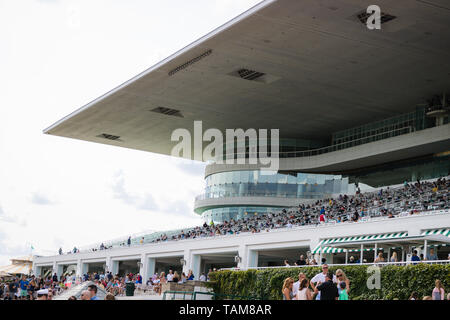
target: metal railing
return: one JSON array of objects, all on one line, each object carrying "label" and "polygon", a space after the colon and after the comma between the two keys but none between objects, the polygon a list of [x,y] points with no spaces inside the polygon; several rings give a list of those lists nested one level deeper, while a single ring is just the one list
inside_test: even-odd
[{"label": "metal railing", "polygon": [[[261,298],[256,296],[243,296],[227,294],[221,294],[212,292],[196,291],[164,291],[162,300],[166,300],[169,295],[170,300],[197,300],[198,296],[201,295],[205,296],[209,296],[212,298],[209,300],[261,300]],[[190,296],[190,299],[186,299],[186,296]],[[182,295],[182,299],[176,299],[179,298],[181,298]]]},{"label": "metal railing", "polygon": [[325,197],[331,197],[333,194],[326,194],[318,192],[306,192],[301,195],[298,195],[297,192],[292,194],[288,193],[281,193],[259,192],[238,193],[230,192],[221,191],[217,192],[206,193],[196,196],[195,200],[198,201],[209,199],[225,198],[230,197],[261,197],[284,198],[298,198],[300,201],[304,199],[308,200],[321,199]]},{"label": "metal railing", "polygon": [[249,152],[234,152],[230,154],[222,154],[220,158],[213,159],[213,162],[222,162],[229,157],[229,159],[248,159],[252,155],[256,155],[256,158],[263,158],[268,157],[277,158],[289,158],[306,157],[318,155],[341,150],[365,144],[410,133],[414,131],[414,127],[408,126],[389,131],[353,140],[316,149],[303,151],[281,152],[270,152],[270,157],[267,152],[257,152],[253,153]]}]

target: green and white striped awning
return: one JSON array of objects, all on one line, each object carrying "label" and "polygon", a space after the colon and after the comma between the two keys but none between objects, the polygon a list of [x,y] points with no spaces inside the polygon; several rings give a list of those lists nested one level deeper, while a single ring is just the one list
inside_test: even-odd
[{"label": "green and white striped awning", "polygon": [[[420,234],[423,235],[442,235],[450,238],[450,229],[446,228],[442,228],[444,229],[435,229],[425,230]],[[447,246],[447,244],[443,243],[445,244],[440,244],[443,246]],[[435,247],[437,245],[431,245],[431,247]]]},{"label": "green and white striped awning", "polygon": [[443,235],[449,237],[450,237],[450,229],[444,228],[442,229],[437,229],[425,230],[420,234],[423,235]]},{"label": "green and white striped awning", "polygon": [[[334,253],[345,252],[345,249],[332,247],[328,247],[327,245],[332,244],[349,243],[361,241],[379,240],[396,239],[403,238],[408,236],[408,232],[397,232],[395,233],[388,233],[382,234],[366,235],[345,237],[325,239],[320,242],[312,251],[313,254],[320,253],[320,249],[322,246],[322,253]],[[356,252],[361,250],[359,249],[355,249],[353,250],[349,250],[349,252]],[[369,251],[374,250],[373,248],[368,248],[364,251]]]}]

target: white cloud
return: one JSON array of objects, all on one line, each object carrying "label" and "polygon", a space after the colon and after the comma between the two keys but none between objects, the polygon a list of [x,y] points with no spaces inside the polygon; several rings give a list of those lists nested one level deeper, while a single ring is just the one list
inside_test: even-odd
[{"label": "white cloud", "polygon": [[0,265],[9,264],[9,258],[29,253],[32,244],[39,253],[54,253],[61,245],[66,252],[72,248],[150,229],[161,230],[190,226],[200,223],[200,219],[193,211],[194,196],[201,193],[204,185],[202,164],[192,165],[184,160],[153,154],[63,138],[44,135],[42,130],[76,109],[127,80],[256,4],[259,0],[178,0],[158,1],[136,0],[125,1],[25,0],[21,1],[3,0],[0,4],[0,71],[0,224]]}]

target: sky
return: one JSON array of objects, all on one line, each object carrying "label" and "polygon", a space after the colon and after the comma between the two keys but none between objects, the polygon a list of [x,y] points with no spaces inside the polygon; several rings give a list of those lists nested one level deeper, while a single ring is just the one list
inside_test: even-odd
[{"label": "sky", "polygon": [[0,0],[0,266],[9,264],[10,258],[31,254],[54,255],[61,246],[65,251],[92,244],[145,231],[183,228],[200,224],[202,218],[193,212],[194,198],[204,191],[204,164],[172,157],[43,134],[43,130],[58,120],[136,75],[260,2],[259,0],[80,0]]}]

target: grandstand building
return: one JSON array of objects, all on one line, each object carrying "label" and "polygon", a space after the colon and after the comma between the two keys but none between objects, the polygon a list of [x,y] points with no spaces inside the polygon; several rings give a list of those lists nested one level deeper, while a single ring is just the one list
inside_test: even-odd
[{"label": "grandstand building", "polygon": [[[110,270],[117,273],[133,270],[140,271],[145,277],[169,267],[193,271],[197,278],[211,267],[234,267],[247,268],[282,265],[284,259],[297,260],[300,254],[316,255],[318,261],[325,257],[328,263],[346,263],[351,254],[370,262],[381,249],[386,257],[395,249],[406,260],[413,247],[425,255],[430,246],[436,247],[439,258],[447,257],[450,240],[450,216],[447,183],[418,194],[404,189],[403,182],[432,181],[450,175],[450,127],[449,120],[450,58],[450,12],[433,0],[426,2],[406,1],[402,2],[378,1],[384,16],[380,30],[368,30],[363,17],[368,5],[362,1],[266,0],[49,127],[44,132],[48,134],[169,155],[177,142],[170,139],[173,131],[182,127],[194,132],[194,121],[202,120],[203,129],[279,129],[279,170],[273,175],[262,174],[260,164],[224,164],[214,159],[194,159],[200,161],[210,160],[205,170],[205,191],[195,199],[194,209],[207,223],[262,218],[273,212],[295,212],[298,205],[313,206],[321,199],[337,199],[344,194],[354,196],[358,187],[366,185],[375,188],[374,195],[383,187],[391,185],[395,199],[385,198],[381,203],[360,210],[363,216],[358,222],[337,221],[320,224],[311,223],[256,233],[249,232],[201,238],[153,242],[160,235],[148,236],[144,245],[134,239],[131,247],[114,245],[112,249],[49,257],[36,257],[33,262],[34,273],[40,273],[47,267],[61,274],[71,265],[80,274],[90,271]],[[233,146],[234,158],[248,158],[250,153],[247,140],[246,148],[239,150]],[[395,219],[386,217],[390,211]],[[412,209],[421,213],[409,214]]]}]

